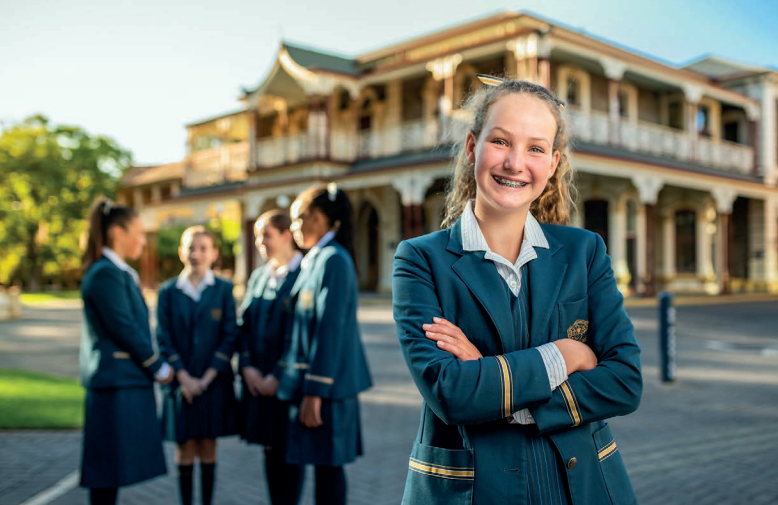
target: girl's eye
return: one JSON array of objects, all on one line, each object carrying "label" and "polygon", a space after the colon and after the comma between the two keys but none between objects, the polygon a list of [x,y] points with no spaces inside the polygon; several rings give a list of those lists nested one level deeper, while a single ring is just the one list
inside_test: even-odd
[{"label": "girl's eye", "polygon": [[505,140],[501,139],[493,139],[492,142],[493,143],[495,144],[504,146],[508,144],[507,143]]},{"label": "girl's eye", "polygon": [[534,146],[530,148],[530,150],[531,152],[540,153],[542,154],[544,152],[542,148],[535,146]]}]

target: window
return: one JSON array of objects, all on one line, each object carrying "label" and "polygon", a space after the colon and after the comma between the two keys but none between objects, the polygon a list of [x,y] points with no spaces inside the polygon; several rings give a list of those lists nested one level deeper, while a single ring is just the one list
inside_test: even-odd
[{"label": "window", "polygon": [[403,121],[409,121],[422,119],[423,115],[423,96],[424,78],[415,79],[403,81],[402,86],[402,117]]},{"label": "window", "polygon": [[580,96],[579,83],[573,76],[567,78],[567,88],[566,101],[568,105],[575,106],[580,106]]},{"label": "window", "polygon": [[681,102],[675,101],[668,104],[668,126],[678,129],[683,129],[683,125],[682,118],[683,118],[682,111]]},{"label": "window", "polygon": [[697,126],[697,130],[699,134],[707,137],[711,136],[711,123],[710,110],[708,106],[702,105],[698,105],[697,118],[696,122]]},{"label": "window", "polygon": [[736,121],[732,121],[730,122],[726,122],[723,127],[723,138],[728,141],[735,142],[739,142],[739,123]]},{"label": "window", "polygon": [[344,90],[340,92],[339,99],[339,110],[343,111],[349,109],[351,103],[351,99],[350,95],[348,91]]},{"label": "window", "polygon": [[619,91],[618,95],[619,113],[620,117],[627,118],[629,114],[629,95],[624,91]]},{"label": "window", "polygon": [[676,255],[676,271],[679,273],[694,273],[697,271],[696,258],[696,212],[689,210],[680,210],[676,212],[675,219]]}]

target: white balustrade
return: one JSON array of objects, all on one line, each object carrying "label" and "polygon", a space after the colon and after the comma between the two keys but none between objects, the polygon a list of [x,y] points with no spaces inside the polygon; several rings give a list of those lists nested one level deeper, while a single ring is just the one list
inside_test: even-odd
[{"label": "white balustrade", "polygon": [[[687,131],[643,121],[634,122],[622,121],[619,128],[621,147],[629,151],[645,153],[664,158],[671,158],[683,161],[694,161],[702,165],[740,173],[750,173],[752,169],[753,151],[750,146],[702,137],[698,139],[697,160],[692,160],[691,142]],[[570,108],[567,112],[569,129],[573,141],[577,141],[603,145],[609,144],[607,115],[595,110],[587,114]]]}]

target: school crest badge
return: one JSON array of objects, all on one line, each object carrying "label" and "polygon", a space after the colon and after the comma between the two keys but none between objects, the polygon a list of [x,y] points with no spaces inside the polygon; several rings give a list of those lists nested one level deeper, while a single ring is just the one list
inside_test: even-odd
[{"label": "school crest badge", "polygon": [[313,307],[313,291],[308,290],[301,291],[297,302],[300,307],[304,309],[309,309]]},{"label": "school crest badge", "polygon": [[589,324],[588,320],[579,320],[574,321],[574,324],[569,327],[567,331],[567,337],[576,341],[585,342],[587,338],[587,333]]},{"label": "school crest badge", "polygon": [[212,309],[211,310],[211,316],[214,321],[222,320],[221,319],[223,314],[222,309],[218,308],[214,308]]}]

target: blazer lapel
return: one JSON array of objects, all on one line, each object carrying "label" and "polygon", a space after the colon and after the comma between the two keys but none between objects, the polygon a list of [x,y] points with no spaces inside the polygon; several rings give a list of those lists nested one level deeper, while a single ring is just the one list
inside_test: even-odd
[{"label": "blazer lapel", "polygon": [[552,312],[556,309],[558,297],[567,267],[567,263],[560,261],[554,257],[561,249],[561,245],[548,234],[546,234],[550,249],[536,248],[537,258],[528,263],[530,282],[531,314],[530,337],[529,347],[536,347],[549,341],[547,328]]},{"label": "blazer lapel", "polygon": [[197,303],[197,319],[200,319],[204,317],[213,318],[211,309],[210,304],[212,300],[216,293],[216,285],[214,284],[206,287],[202,293],[200,299]]},{"label": "blazer lapel", "polygon": [[484,307],[497,331],[503,353],[516,350],[514,328],[509,301],[500,283],[504,282],[491,261],[484,259],[485,251],[464,252],[461,243],[461,231],[460,222],[458,221],[450,230],[448,250],[462,256],[452,264],[452,268],[480,304]]}]

